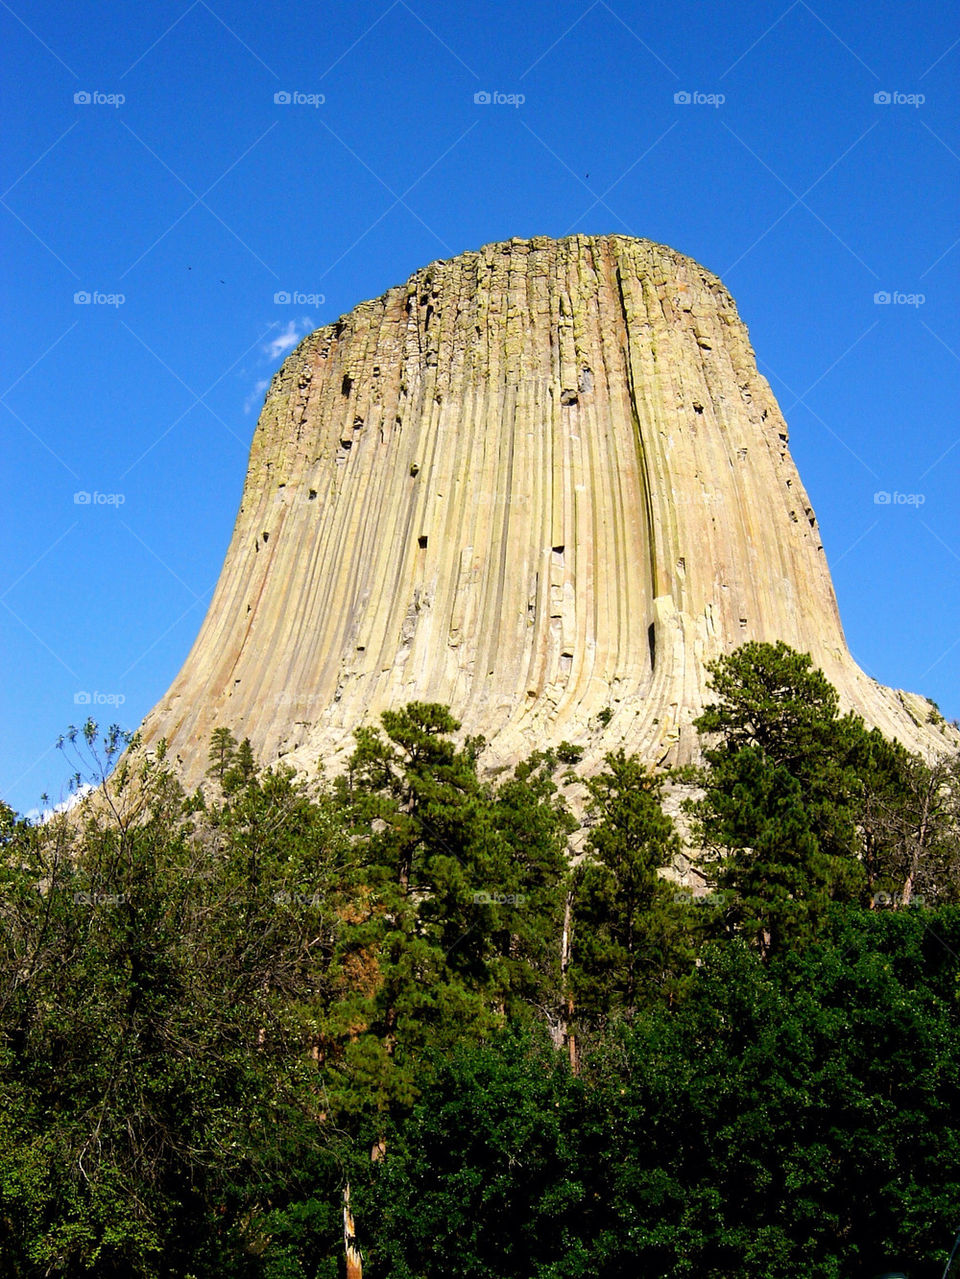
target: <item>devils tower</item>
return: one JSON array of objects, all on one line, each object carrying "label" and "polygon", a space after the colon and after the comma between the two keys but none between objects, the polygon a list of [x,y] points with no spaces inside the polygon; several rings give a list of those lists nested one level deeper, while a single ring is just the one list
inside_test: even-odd
[{"label": "devils tower", "polygon": [[943,742],[924,699],[881,687],[858,669],[847,648],[817,522],[788,450],[788,430],[727,289],[695,261],[659,244],[617,235],[504,241],[436,263],[304,339],[272,380],[254,437],[239,516],[209,612],[179,677],[142,725],[147,746],[164,736],[194,782],[203,775],[210,732],[225,724],[267,764],[281,758],[299,768],[342,762],[354,728],[414,699],[447,703],[467,732],[487,738],[486,763],[501,765],[561,739],[588,745],[586,769],[620,745],[652,762],[684,762],[698,750],[692,723],[708,697],[704,663],[750,639],[785,642],[808,653],[867,723],[927,754]]}]

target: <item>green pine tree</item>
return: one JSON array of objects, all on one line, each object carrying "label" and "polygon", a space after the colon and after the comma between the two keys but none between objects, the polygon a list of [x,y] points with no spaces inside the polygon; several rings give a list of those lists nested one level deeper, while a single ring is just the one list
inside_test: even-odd
[{"label": "green pine tree", "polygon": [[328,1021],[333,1057],[342,1064],[342,1104],[347,1108],[408,1106],[416,1094],[423,1051],[488,1033],[516,1009],[542,1005],[548,1018],[558,1009],[565,840],[570,825],[555,797],[550,772],[557,760],[540,758],[520,768],[496,790],[481,784],[476,769],[482,741],[470,738],[459,748],[451,738],[460,726],[443,706],[414,703],[400,711],[383,713],[383,730],[360,729],[348,773],[335,787],[352,834],[356,857],[351,889],[352,903],[336,952],[343,993]]},{"label": "green pine tree", "polygon": [[717,697],[694,723],[708,741],[704,751],[706,765],[700,776],[704,796],[692,804],[699,836],[714,855],[719,902],[711,922],[719,932],[742,931],[765,953],[814,935],[830,899],[851,900],[862,894],[865,883],[860,828],[863,786],[857,767],[868,735],[861,720],[853,715],[839,716],[837,693],[807,655],[797,653],[781,642],[774,645],[752,642],[710,664],[711,686]]},{"label": "green pine tree", "polygon": [[208,756],[209,764],[207,776],[215,778],[222,785],[228,771],[233,764],[236,755],[237,743],[231,731],[225,727],[218,727],[212,731]]},{"label": "green pine tree", "polygon": [[222,786],[226,794],[231,794],[241,789],[250,783],[256,774],[257,767],[249,738],[244,738],[230,758],[230,766],[222,776]]},{"label": "green pine tree", "polygon": [[568,980],[577,1022],[582,1027],[597,1027],[612,1015],[633,1016],[641,1005],[673,993],[693,962],[683,892],[659,871],[671,865],[681,848],[680,838],[662,807],[663,783],[635,757],[627,757],[622,749],[606,756],[606,770],[588,781],[592,827],[585,858],[575,872],[572,899],[572,944]]}]

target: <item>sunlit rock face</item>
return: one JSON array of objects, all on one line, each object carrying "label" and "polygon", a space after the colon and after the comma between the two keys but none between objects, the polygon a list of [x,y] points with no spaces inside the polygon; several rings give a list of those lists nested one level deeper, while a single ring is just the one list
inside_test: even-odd
[{"label": "sunlit rock face", "polygon": [[705,701],[706,662],[750,639],[783,641],[812,655],[851,706],[886,733],[928,753],[944,740],[927,722],[927,702],[879,686],[858,668],[847,650],[817,522],[788,450],[787,428],[727,289],[697,263],[661,245],[621,236],[516,239],[436,263],[305,339],[272,380],[254,437],[240,512],[211,607],[180,675],[143,724],[147,745],[164,736],[194,781],[203,775],[210,732],[221,724],[250,739],[259,759],[341,766],[355,727],[413,699],[448,703],[466,731],[488,739],[485,762],[494,768],[561,739],[587,745],[587,770],[620,744],[653,762],[690,760],[698,747],[692,723]]}]

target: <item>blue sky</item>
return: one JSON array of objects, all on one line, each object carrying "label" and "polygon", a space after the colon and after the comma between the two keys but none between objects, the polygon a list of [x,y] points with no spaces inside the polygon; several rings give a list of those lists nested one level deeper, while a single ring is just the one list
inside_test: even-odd
[{"label": "blue sky", "polygon": [[[55,738],[89,712],[132,729],[171,683],[196,635],[229,542],[264,384],[297,339],[433,260],[514,235],[622,232],[666,242],[720,274],[734,295],[791,428],[791,448],[820,520],[850,647],[870,675],[932,696],[949,719],[959,716],[960,381],[960,17],[949,3],[774,3],[686,0],[667,5],[583,0],[461,0],[455,5],[383,0],[337,5],[246,5],[230,0],[95,4],[18,0],[0,5],[5,84],[2,218],[8,321],[0,374],[7,485],[0,618],[5,658],[0,794],[21,811],[62,794],[69,770]],[[475,103],[480,92],[524,101]]]}]

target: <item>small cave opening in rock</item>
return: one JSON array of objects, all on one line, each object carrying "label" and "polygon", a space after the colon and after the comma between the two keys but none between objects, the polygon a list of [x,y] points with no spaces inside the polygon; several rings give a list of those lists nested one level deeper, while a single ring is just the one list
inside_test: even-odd
[{"label": "small cave opening in rock", "polygon": [[647,636],[650,659],[651,670],[655,670],[656,654],[656,632],[654,623],[650,623],[647,632]]},{"label": "small cave opening in rock", "polygon": [[308,501],[314,501],[317,496],[317,490],[311,488],[308,493]]},{"label": "small cave opening in rock", "polygon": [[341,393],[344,397],[348,397],[350,395],[353,385],[353,379],[348,375],[344,375],[341,384]]},{"label": "small cave opening in rock", "polygon": [[428,544],[428,535],[420,535],[418,538],[418,545],[420,549],[425,549]]}]

